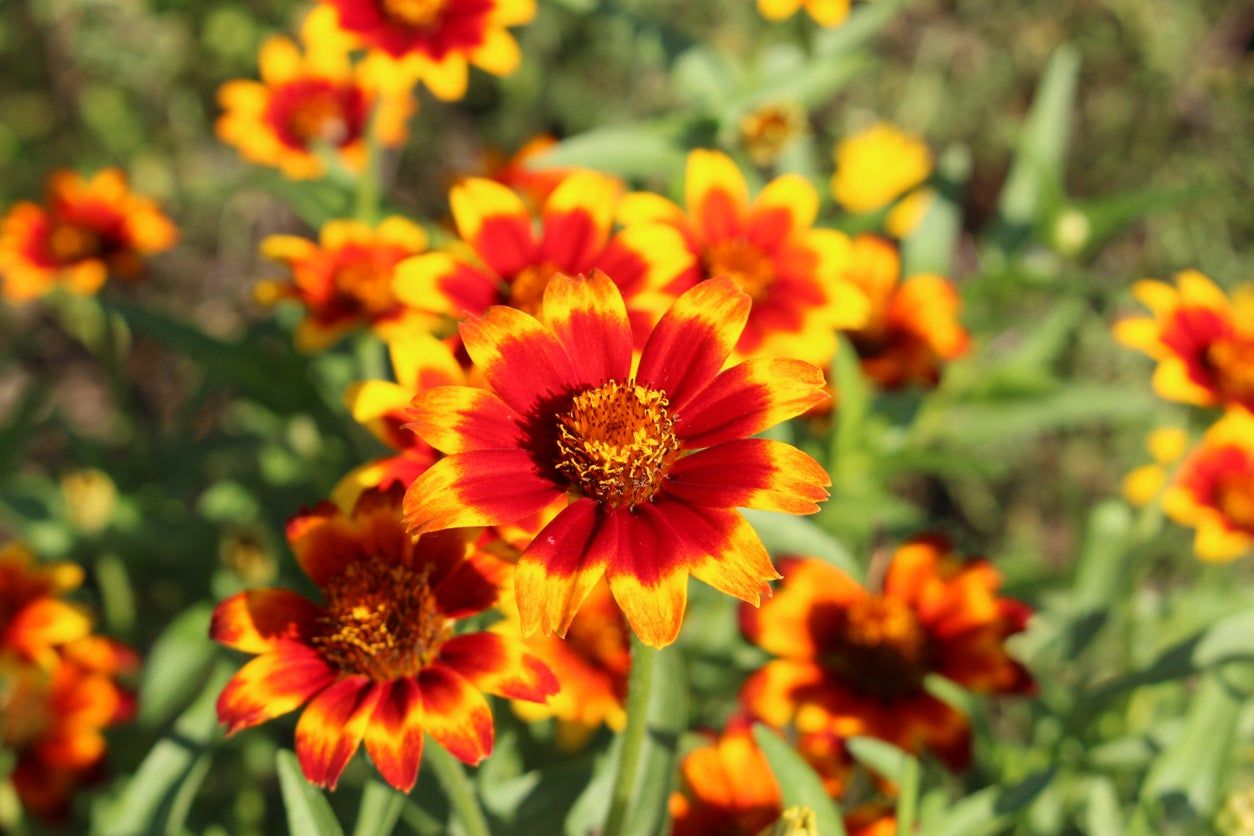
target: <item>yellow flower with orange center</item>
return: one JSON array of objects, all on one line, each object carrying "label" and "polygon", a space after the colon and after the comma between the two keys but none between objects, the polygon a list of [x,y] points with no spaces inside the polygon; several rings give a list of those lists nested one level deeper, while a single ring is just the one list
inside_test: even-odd
[{"label": "yellow flower with orange center", "polygon": [[141,274],[145,257],[170,249],[177,240],[177,229],[150,199],[131,193],[122,170],[108,168],[87,179],[71,171],[59,171],[50,176],[44,205],[24,201],[14,205],[0,223],[0,277],[3,281],[3,295],[15,303],[38,297],[61,285],[77,294],[94,294],[110,276],[133,280]]},{"label": "yellow flower with orange center", "polygon": [[305,706],[296,727],[295,750],[305,775],[312,783],[333,788],[346,765],[362,744],[385,781],[405,792],[416,782],[425,733],[459,759],[474,765],[492,752],[494,725],[484,693],[540,702],[558,690],[551,672],[517,642],[494,632],[456,633],[457,623],[494,605],[506,564],[475,551],[457,531],[412,538],[403,530],[396,493],[364,493],[350,517],[328,503],[291,520],[287,536],[302,570],[324,594],[320,605],[284,588],[244,591],[220,603],[214,613],[210,635],[225,646],[256,655],[227,685],[218,699],[218,716],[232,734]]},{"label": "yellow flower with orange center", "polygon": [[39,563],[24,545],[9,542],[0,548],[0,653],[11,653],[23,659],[47,666],[54,664],[57,649],[63,645],[86,637],[91,631],[91,619],[82,608],[62,599],[65,594],[75,589],[83,582],[83,572],[79,566],[69,563]]},{"label": "yellow flower with orange center", "polygon": [[748,318],[751,302],[728,278],[703,282],[678,298],[647,339],[637,365],[632,362],[632,330],[622,296],[613,282],[600,273],[582,279],[556,275],[545,289],[538,317],[500,305],[460,325],[465,348],[491,388],[441,387],[419,394],[412,404],[412,430],[445,455],[412,484],[405,498],[406,521],[414,532],[500,524],[528,517],[555,503],[569,502],[521,554],[516,575],[516,594],[523,635],[565,633],[589,592],[603,576],[635,634],[657,648],[674,642],[682,623],[689,575],[756,605],[769,580],[778,577],[756,533],[735,509],[742,507],[811,514],[827,496],[828,475],[815,460],[785,443],[749,437],[826,401],[822,371],[801,361],[768,358],[751,360],[721,371]]},{"label": "yellow flower with orange center", "polygon": [[931,151],[921,139],[890,124],[881,122],[844,139],[836,147],[834,154],[836,169],[831,181],[832,192],[837,202],[849,211],[861,213],[881,209],[926,181],[932,172],[933,162]]},{"label": "yellow flower with orange center", "polygon": [[1254,551],[1254,415],[1243,410],[1230,411],[1207,431],[1199,445],[1183,459],[1163,496],[1163,510],[1176,522],[1196,529],[1194,549],[1199,558],[1209,561],[1226,562]]},{"label": "yellow flower with orange center", "polygon": [[1191,269],[1176,275],[1176,287],[1156,280],[1139,281],[1133,288],[1134,296],[1151,310],[1152,316],[1126,319],[1117,323],[1113,332],[1119,341],[1147,354],[1159,363],[1153,378],[1154,390],[1165,399],[1203,406],[1234,405],[1254,412],[1254,285],[1242,285],[1231,299],[1206,276]]},{"label": "yellow flower with orange center", "polygon": [[768,20],[781,21],[791,17],[804,7],[809,16],[819,25],[825,27],[835,27],[843,23],[849,15],[851,0],[757,0],[757,7],[761,15]]},{"label": "yellow flower with orange center", "polygon": [[392,85],[409,86],[415,79],[426,85],[434,95],[445,100],[458,100],[465,95],[470,64],[499,77],[514,72],[521,60],[520,47],[507,29],[528,23],[535,15],[535,0],[321,0],[335,11],[341,29],[372,54],[368,61],[376,65],[373,69],[380,77],[390,76]]},{"label": "yellow flower with orange center", "polygon": [[455,320],[482,313],[494,304],[508,305],[531,314],[538,311],[548,282],[557,274],[578,275],[601,269],[619,286],[637,336],[641,341],[671,298],[667,292],[692,262],[681,236],[669,226],[651,223],[612,235],[613,216],[622,187],[615,179],[593,171],[575,171],[563,176],[534,218],[523,196],[495,181],[471,177],[453,188],[449,199],[460,240],[452,249],[420,255],[400,266],[395,292],[412,307]]},{"label": "yellow flower with orange center", "polygon": [[678,293],[713,277],[727,277],[753,299],[753,308],[736,347],[738,357],[769,356],[791,357],[825,367],[835,352],[835,329],[861,326],[868,312],[865,296],[839,275],[849,259],[849,239],[839,231],[813,228],[819,207],[819,195],[806,179],[792,174],[773,179],[752,201],[743,175],[730,158],[718,151],[696,150],[689,154],[686,178],[686,212],[671,201],[651,193],[634,193],[624,198],[618,214],[628,233],[639,225],[666,224],[681,232],[694,265],[674,282],[673,289]]},{"label": "yellow flower with orange center", "polygon": [[260,301],[271,302],[286,298],[297,300],[306,308],[306,317],[296,333],[297,345],[304,351],[322,350],[357,328],[370,327],[386,339],[427,324],[429,319],[408,307],[392,289],[399,264],[426,249],[427,237],[420,227],[400,217],[390,217],[374,227],[353,220],[330,221],[321,228],[318,242],[291,235],[269,236],[262,244],[263,255],[286,265],[291,274],[290,282],[263,281],[255,291]]},{"label": "yellow flower with orange center", "polygon": [[859,355],[864,374],[883,387],[896,388],[908,385],[934,386],[939,381],[943,362],[962,356],[969,349],[970,337],[958,319],[961,302],[956,289],[950,281],[938,275],[921,274],[902,279],[900,257],[896,246],[890,241],[870,235],[859,235],[853,240],[850,260],[842,275],[844,279],[860,288],[870,301],[871,313],[863,326],[848,330],[848,337]]},{"label": "yellow flower with orange center", "polygon": [[887,573],[882,594],[873,594],[833,567],[815,559],[788,559],[780,565],[785,579],[778,594],[759,609],[742,608],[741,623],[747,638],[779,657],[751,676],[742,689],[741,699],[748,712],[778,727],[793,724],[801,732],[832,732],[843,737],[866,735],[878,737],[913,752],[932,751],[954,769],[965,767],[970,755],[970,731],[966,719],[924,689],[925,676],[936,673],[973,691],[1004,694],[1029,692],[1034,686],[1027,671],[1007,655],[1003,640],[1023,629],[1031,610],[1017,601],[996,597],[1001,578],[986,561],[960,562],[941,538],[919,538],[897,549]]},{"label": "yellow flower with orange center", "polygon": [[313,179],[325,174],[324,152],[337,155],[344,166],[355,171],[363,168],[371,135],[386,147],[400,147],[407,135],[407,122],[417,107],[410,93],[379,85],[363,65],[354,65],[350,56],[351,43],[336,28],[333,12],[318,8],[308,16],[302,30],[303,50],[287,37],[275,36],[264,42],[259,55],[261,81],[235,80],[222,86],[218,96],[224,111],[215,128],[221,141],[236,147],[244,158],[256,164],[278,167],[289,179]]}]

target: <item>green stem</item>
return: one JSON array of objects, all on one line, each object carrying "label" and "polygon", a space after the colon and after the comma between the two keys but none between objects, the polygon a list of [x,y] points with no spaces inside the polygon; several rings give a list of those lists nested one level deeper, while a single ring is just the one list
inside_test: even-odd
[{"label": "green stem", "polygon": [[641,642],[639,638],[632,635],[632,664],[629,681],[626,709],[627,713],[627,724],[623,734],[618,771],[602,836],[619,836],[626,822],[627,813],[635,792],[635,785],[648,724],[648,711],[656,660],[657,651]]},{"label": "green stem", "polygon": [[365,163],[358,180],[357,188],[356,217],[358,221],[371,225],[376,223],[379,209],[381,184],[381,149],[375,130],[376,114],[372,112],[369,121],[370,128],[367,134],[365,146]]},{"label": "green stem", "polygon": [[435,771],[437,778],[444,789],[450,804],[467,836],[491,836],[488,824],[476,797],[475,791],[469,780],[463,767],[451,754],[428,736],[424,748],[424,758]]},{"label": "green stem", "polygon": [[904,763],[900,779],[899,797],[896,812],[896,836],[913,836],[914,831],[918,799],[920,774],[919,761],[913,757],[907,757]]}]

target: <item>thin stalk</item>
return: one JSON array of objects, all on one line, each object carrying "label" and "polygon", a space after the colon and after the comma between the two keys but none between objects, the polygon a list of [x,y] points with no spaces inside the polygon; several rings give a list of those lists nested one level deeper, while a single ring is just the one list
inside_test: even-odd
[{"label": "thin stalk", "polygon": [[490,830],[473,788],[461,763],[436,742],[428,737],[424,747],[424,758],[435,771],[437,778],[444,789],[451,807],[462,826],[467,836],[490,836]]},{"label": "thin stalk", "polygon": [[380,205],[382,168],[381,149],[377,134],[377,109],[370,114],[369,126],[365,146],[365,162],[357,183],[356,204],[356,219],[363,223],[373,225],[377,220]]},{"label": "thin stalk", "polygon": [[896,836],[913,836],[917,812],[920,776],[920,768],[918,759],[913,757],[907,757],[901,773],[899,795],[896,811]]},{"label": "thin stalk", "polygon": [[627,724],[624,730],[617,775],[602,836],[619,836],[625,826],[627,813],[635,792],[635,785],[648,724],[648,713],[650,697],[656,664],[657,651],[641,642],[639,638],[632,635],[632,665],[629,680],[627,702]]}]

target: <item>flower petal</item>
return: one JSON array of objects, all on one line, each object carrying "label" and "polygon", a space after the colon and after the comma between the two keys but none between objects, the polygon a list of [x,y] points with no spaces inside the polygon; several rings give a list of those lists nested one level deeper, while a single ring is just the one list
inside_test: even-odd
[{"label": "flower petal", "polygon": [[770,595],[769,582],[780,577],[756,532],[743,516],[734,510],[700,507],[667,497],[654,501],[651,512],[663,518],[674,534],[674,548],[683,556],[672,558],[673,565],[686,565],[694,577],[726,594],[731,595],[757,607],[763,594]]},{"label": "flower petal", "polygon": [[719,151],[698,149],[691,152],[688,158],[685,187],[687,206],[695,228],[706,241],[716,241],[739,235],[743,232],[749,201],[747,185],[742,174],[730,157]]},{"label": "flower petal", "polygon": [[272,652],[257,657],[240,669],[224,688],[217,701],[217,713],[220,721],[226,725],[229,735],[295,710],[307,700],[331,684],[336,679],[336,673],[313,649],[286,641]]},{"label": "flower petal", "polygon": [[405,523],[413,533],[454,528],[502,524],[518,520],[539,511],[564,493],[555,483],[539,474],[531,457],[522,450],[488,450],[454,454],[438,461],[415,481],[406,492],[404,502]]},{"label": "flower petal", "polygon": [[630,373],[632,333],[622,296],[617,286],[603,272],[595,271],[591,276],[574,278],[561,274],[552,277],[544,292],[543,311],[545,322],[563,345],[581,381],[594,386],[612,379],[625,379]]},{"label": "flower petal", "polygon": [[416,782],[423,749],[422,700],[417,682],[411,678],[395,680],[383,686],[365,733],[365,746],[370,758],[385,781],[402,793],[408,793]]},{"label": "flower petal", "polygon": [[606,573],[612,593],[633,631],[647,645],[660,648],[675,642],[681,627],[686,604],[691,548],[686,537],[670,526],[665,516],[651,504],[637,507],[634,511],[616,514],[620,529],[617,539],[617,551],[612,554]]},{"label": "flower petal", "polygon": [[471,244],[482,259],[500,276],[510,276],[534,261],[535,247],[531,217],[521,198],[510,189],[496,182],[481,178],[469,178],[453,188],[450,194],[451,209],[462,239]]},{"label": "flower petal", "polygon": [[866,596],[866,590],[838,569],[817,559],[805,558],[785,558],[778,564],[784,579],[771,599],[758,608],[743,606],[740,611],[740,626],[746,638],[776,656],[798,659],[810,658],[818,655],[839,637],[842,626],[842,611],[849,604]]},{"label": "flower petal", "polygon": [[812,514],[819,510],[818,504],[826,499],[831,480],[825,469],[809,455],[786,443],[767,439],[741,439],[724,442],[680,459],[666,476],[665,492],[694,504],[716,508],[751,508],[795,514]]},{"label": "flower petal", "polygon": [[[437,605],[442,613],[450,619],[464,618],[489,608],[497,603],[500,597],[502,585],[512,567],[499,558],[487,553],[475,551],[459,562],[451,571],[440,577],[433,575],[430,580]],[[423,539],[438,536],[437,534],[426,534]]]},{"label": "flower petal", "polygon": [[209,633],[212,639],[228,647],[248,653],[258,654],[272,651],[279,642],[286,640],[302,642],[313,634],[321,609],[311,601],[292,591],[283,589],[257,589],[239,593],[219,603],[213,611]]},{"label": "flower petal", "polygon": [[521,416],[527,417],[540,401],[568,393],[580,382],[574,366],[558,338],[548,327],[522,311],[501,306],[494,306],[481,316],[463,322],[459,329],[467,351],[497,394]]},{"label": "flower petal", "polygon": [[436,449],[448,454],[485,450],[518,449],[522,443],[522,434],[514,413],[494,392],[463,386],[439,386],[419,393],[404,414],[410,422],[404,426]]},{"label": "flower petal", "polygon": [[522,634],[525,638],[536,633],[564,635],[579,608],[597,581],[601,578],[617,544],[618,514],[603,512],[594,501],[584,498],[574,502],[556,516],[533,540],[519,560],[515,578],[515,590]]},{"label": "flower petal", "polygon": [[365,734],[382,689],[365,676],[351,676],[339,680],[316,697],[303,712],[297,724],[295,735],[295,751],[306,778],[317,786],[334,789],[344,768],[357,750]]},{"label": "flower petal", "polygon": [[494,632],[480,632],[458,636],[448,640],[441,648],[437,662],[454,670],[479,690],[507,698],[541,702],[559,690],[559,684],[550,670],[538,658],[527,652],[521,641]]},{"label": "flower petal", "polygon": [[298,563],[309,578],[321,588],[340,574],[348,564],[364,556],[382,555],[391,557],[407,553],[411,542],[389,497],[381,497],[367,508],[360,507],[350,516],[346,516],[331,502],[322,502],[312,510],[294,516],[287,524],[286,534]]},{"label": "flower petal", "polygon": [[692,448],[708,447],[725,441],[748,437],[827,402],[831,398],[824,387],[824,374],[816,366],[798,360],[769,358],[755,358],[728,369],[718,375],[678,413],[676,429],[686,446]]},{"label": "flower petal", "polygon": [[485,698],[461,675],[446,666],[436,664],[420,672],[418,680],[423,706],[423,723],[426,730],[438,743],[459,759],[468,764],[475,765],[491,754],[494,734],[492,715]]}]

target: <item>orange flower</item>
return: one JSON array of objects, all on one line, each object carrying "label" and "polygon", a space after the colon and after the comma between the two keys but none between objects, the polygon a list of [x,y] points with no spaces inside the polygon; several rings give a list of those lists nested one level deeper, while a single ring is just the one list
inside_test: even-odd
[{"label": "orange flower", "polygon": [[847,836],[896,836],[898,831],[895,813],[891,807],[881,803],[868,803],[853,809],[845,818],[844,822]]},{"label": "orange flower", "polygon": [[834,27],[842,24],[849,15],[851,0],[757,0],[758,12],[769,21],[782,21],[792,16],[803,7],[816,23],[824,27]]},{"label": "orange flower", "polygon": [[556,188],[575,169],[563,168],[530,168],[531,162],[541,157],[558,143],[552,135],[542,134],[534,137],[522,146],[514,155],[507,158],[499,152],[489,151],[485,156],[485,168],[487,178],[499,183],[523,196],[530,207],[542,207]]},{"label": "orange flower", "polygon": [[1156,392],[1165,399],[1203,406],[1234,405],[1254,412],[1254,285],[1246,285],[1239,289],[1231,300],[1207,277],[1195,270],[1186,270],[1176,275],[1176,288],[1154,279],[1137,282],[1133,289],[1134,294],[1154,316],[1123,320],[1115,325],[1115,335],[1120,342],[1144,352],[1159,362],[1152,382]]},{"label": "orange flower", "polygon": [[672,818],[672,836],[702,836],[706,834],[724,834],[728,836],[756,836],[781,817],[782,799],[778,784],[765,757],[752,737],[750,723],[733,721],[721,735],[708,745],[692,750],[680,763],[681,790],[672,794],[669,804]]},{"label": "orange flower", "polygon": [[494,75],[506,76],[516,69],[521,59],[519,46],[507,28],[528,23],[535,15],[535,0],[322,0],[336,10],[340,27],[355,38],[359,44],[373,51],[381,74],[389,74],[409,85],[413,79],[421,80],[438,98],[456,101],[465,95],[468,79],[468,66],[472,64]]},{"label": "orange flower", "polygon": [[407,136],[406,122],[417,109],[409,92],[382,88],[364,65],[353,66],[350,56],[351,42],[338,32],[332,11],[318,8],[307,17],[301,33],[305,52],[287,37],[270,37],[262,46],[259,57],[261,81],[235,80],[222,86],[218,95],[224,111],[215,128],[221,141],[236,147],[244,158],[256,164],[278,167],[289,179],[313,179],[325,174],[325,165],[319,154],[323,147],[337,153],[342,164],[356,172],[364,166],[370,133],[384,146],[399,147]]},{"label": "orange flower", "polygon": [[1207,431],[1198,447],[1184,459],[1163,496],[1163,509],[1177,523],[1196,528],[1195,551],[1201,559],[1211,561],[1229,561],[1254,550],[1254,415],[1241,410],[1232,410]]},{"label": "orange flower", "polygon": [[1004,638],[1022,630],[1031,611],[1023,603],[995,596],[1001,579],[987,561],[960,562],[941,538],[919,538],[898,549],[889,568],[882,594],[872,594],[830,565],[813,559],[789,559],[780,564],[785,578],[779,594],[759,609],[741,608],[741,626],[750,640],[780,657],[752,675],[740,693],[744,705],[753,714],[778,727],[793,723],[801,733],[829,731],[844,737],[869,734],[915,752],[931,750],[953,768],[963,768],[970,755],[970,732],[966,719],[924,690],[924,677],[935,672],[975,692],[1023,693],[1034,687],[1029,673],[1005,653]]},{"label": "orange flower", "polygon": [[41,817],[55,820],[64,816],[75,788],[97,776],[107,748],[102,729],[127,720],[133,712],[134,698],[115,683],[115,675],[134,670],[138,661],[128,649],[100,637],[83,637],[63,646],[48,668],[30,664],[11,656],[0,656],[0,747],[16,753],[16,764],[11,778],[22,805]]},{"label": "orange flower", "polygon": [[170,249],[177,239],[177,229],[150,199],[130,193],[125,175],[118,168],[108,168],[87,179],[71,171],[58,171],[49,178],[45,206],[27,202],[16,203],[0,223],[0,276],[5,297],[13,301],[23,301],[44,295],[60,284],[77,294],[94,294],[111,274],[124,279],[135,279],[142,270],[144,257]]},{"label": "orange flower", "polygon": [[850,331],[848,336],[859,355],[864,373],[883,387],[896,388],[912,384],[933,386],[940,380],[942,362],[962,356],[969,348],[969,336],[957,318],[961,303],[954,285],[943,277],[927,274],[911,276],[903,281],[899,279],[901,266],[897,248],[889,241],[870,235],[859,235],[853,241],[851,262],[843,273],[844,278],[862,289],[870,300],[871,314],[865,325]]},{"label": "orange flower", "polygon": [[672,202],[656,194],[636,193],[624,198],[618,216],[630,232],[638,225],[668,224],[681,232],[694,259],[692,267],[675,281],[673,288],[677,293],[712,277],[729,277],[754,300],[753,309],[736,347],[739,356],[787,356],[826,367],[836,348],[834,329],[860,326],[868,313],[864,295],[838,275],[849,258],[849,239],[838,231],[812,228],[819,209],[819,195],[803,177],[789,174],[775,179],[751,202],[744,177],[730,158],[717,151],[697,150],[689,154],[686,179],[687,214]]},{"label": "orange flower", "polygon": [[493,721],[484,693],[540,701],[558,690],[551,672],[517,643],[493,632],[453,633],[456,623],[495,604],[503,563],[475,552],[456,531],[414,538],[405,533],[396,505],[399,494],[365,493],[350,518],[328,502],[291,520],[287,535],[302,571],[323,591],[324,602],[318,605],[287,589],[251,590],[222,601],[214,612],[210,636],[225,645],[258,656],[243,667],[227,685],[218,699],[218,715],[231,734],[290,712],[309,702],[296,725],[295,749],[305,775],[312,783],[332,788],[362,742],[382,777],[402,792],[415,784],[425,732],[458,758],[473,765],[492,752]]},{"label": "orange flower", "polygon": [[637,636],[655,648],[674,642],[682,623],[689,574],[756,606],[767,581],[777,576],[763,545],[736,507],[812,514],[827,495],[828,475],[813,459],[785,443],[748,437],[825,401],[822,371],[800,361],[762,358],[721,370],[749,315],[750,299],[726,279],[705,281],[679,298],[655,327],[632,374],[632,334],[622,296],[611,280],[599,273],[587,278],[554,277],[545,290],[540,320],[513,308],[497,306],[461,325],[463,343],[492,390],[440,386],[414,398],[411,428],[446,456],[417,479],[405,497],[406,520],[414,532],[496,524],[522,518],[569,496],[570,503],[531,543],[520,558],[515,582],[523,635],[565,633],[585,597],[603,575]]},{"label": "orange flower", "polygon": [[38,564],[25,545],[10,543],[0,547],[0,653],[12,653],[24,660],[32,661],[46,667],[56,663],[56,649],[65,644],[85,638],[91,632],[91,619],[81,608],[60,599],[65,593],[77,588],[82,583],[83,572],[77,565],[69,563]]},{"label": "orange flower", "polygon": [[354,329],[369,326],[386,339],[427,323],[428,318],[408,308],[392,290],[398,264],[426,249],[427,237],[420,227],[400,217],[390,217],[374,228],[356,221],[342,220],[329,222],[322,227],[318,243],[291,234],[266,237],[262,245],[262,254],[287,266],[292,276],[289,282],[262,282],[257,289],[258,299],[268,303],[284,298],[296,299],[306,307],[307,316],[296,333],[297,345],[309,352],[327,347]]},{"label": "orange flower", "polygon": [[601,269],[613,279],[628,302],[629,316],[638,336],[646,335],[670,298],[661,292],[692,264],[680,235],[666,225],[650,224],[611,236],[612,218],[621,188],[617,180],[592,171],[575,171],[563,177],[534,221],[522,197],[499,183],[471,177],[451,190],[450,201],[461,242],[450,251],[429,253],[404,263],[399,270],[396,292],[408,305],[454,319],[481,314],[493,304],[509,305],[530,314],[538,311],[547,283],[556,274],[578,275]]}]

